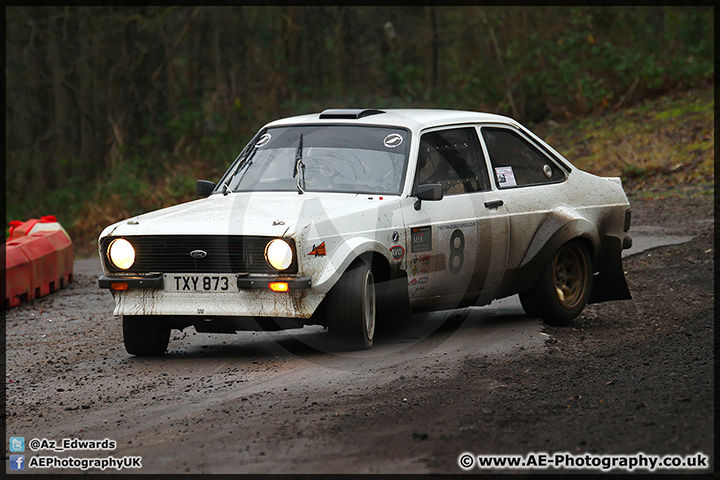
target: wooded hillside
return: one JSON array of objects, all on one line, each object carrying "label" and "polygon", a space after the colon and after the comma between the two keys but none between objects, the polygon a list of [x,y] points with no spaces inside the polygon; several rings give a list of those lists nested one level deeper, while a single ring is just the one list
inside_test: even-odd
[{"label": "wooded hillside", "polygon": [[714,77],[714,12],[712,7],[437,7],[290,6],[187,7],[183,6],[13,7],[6,8],[6,100],[7,216],[20,218],[52,213],[74,226],[85,204],[102,205],[101,222],[191,198],[195,176],[215,180],[261,125],[275,118],[333,107],[437,107],[487,111],[509,115],[529,125],[545,120],[610,110],[670,91],[711,83]]}]

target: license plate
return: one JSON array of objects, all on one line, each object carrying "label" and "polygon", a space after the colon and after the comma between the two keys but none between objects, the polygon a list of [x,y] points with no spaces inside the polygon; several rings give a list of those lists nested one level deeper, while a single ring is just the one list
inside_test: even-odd
[{"label": "license plate", "polygon": [[237,279],[236,275],[194,275],[172,274],[164,274],[164,287],[166,291],[181,292],[216,292],[221,293],[234,292],[238,292]]}]

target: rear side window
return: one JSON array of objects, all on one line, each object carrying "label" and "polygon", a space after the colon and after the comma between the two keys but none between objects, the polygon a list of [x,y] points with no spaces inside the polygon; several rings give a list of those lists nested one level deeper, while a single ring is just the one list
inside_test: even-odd
[{"label": "rear side window", "polygon": [[444,195],[450,195],[490,190],[490,185],[485,162],[475,128],[468,127],[429,132],[422,135],[418,160],[418,184],[440,183],[443,187]]},{"label": "rear side window", "polygon": [[515,132],[507,129],[500,128],[484,127],[481,131],[486,145],[493,169],[495,179],[499,188],[555,183],[565,180],[566,174],[546,155],[524,138]]}]

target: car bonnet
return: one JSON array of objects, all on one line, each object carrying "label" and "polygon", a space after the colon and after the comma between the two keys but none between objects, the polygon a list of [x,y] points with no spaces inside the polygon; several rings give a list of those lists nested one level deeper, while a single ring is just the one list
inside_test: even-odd
[{"label": "car bonnet", "polygon": [[301,196],[294,192],[254,192],[250,193],[215,194],[210,197],[151,212],[124,220],[106,228],[100,236],[161,235],[175,234],[236,235],[257,235],[280,236],[293,234],[310,225],[326,220],[358,214],[358,219],[366,217],[365,213],[378,209],[379,205],[390,201],[398,196],[358,194],[319,194],[309,193]]}]

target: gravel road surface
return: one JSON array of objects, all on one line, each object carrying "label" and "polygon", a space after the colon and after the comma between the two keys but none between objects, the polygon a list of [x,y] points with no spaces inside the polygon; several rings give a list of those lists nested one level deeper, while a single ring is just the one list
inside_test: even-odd
[{"label": "gravel road surface", "polygon": [[[111,294],[97,287],[98,259],[77,260],[74,283],[63,290],[6,312],[6,409],[7,436],[44,439],[114,440],[118,443],[112,451],[24,451],[26,463],[38,456],[88,458],[142,456],[142,468],[131,473],[461,473],[459,455],[524,454],[531,452],[587,454],[709,455],[709,466],[703,473],[714,472],[714,290],[713,197],[708,195],[648,201],[631,199],[634,229],[653,246],[659,237],[676,237],[673,245],[652,248],[625,257],[624,263],[633,300],[590,305],[572,327],[549,327],[526,315],[513,297],[485,307],[415,316],[420,340],[380,340],[372,350],[360,352],[337,351],[320,327],[280,332],[248,332],[232,335],[196,334],[193,329],[173,333],[167,355],[156,358],[135,358],[124,352],[120,320],[113,316]],[[71,473],[71,469],[54,467],[14,473]]]}]

